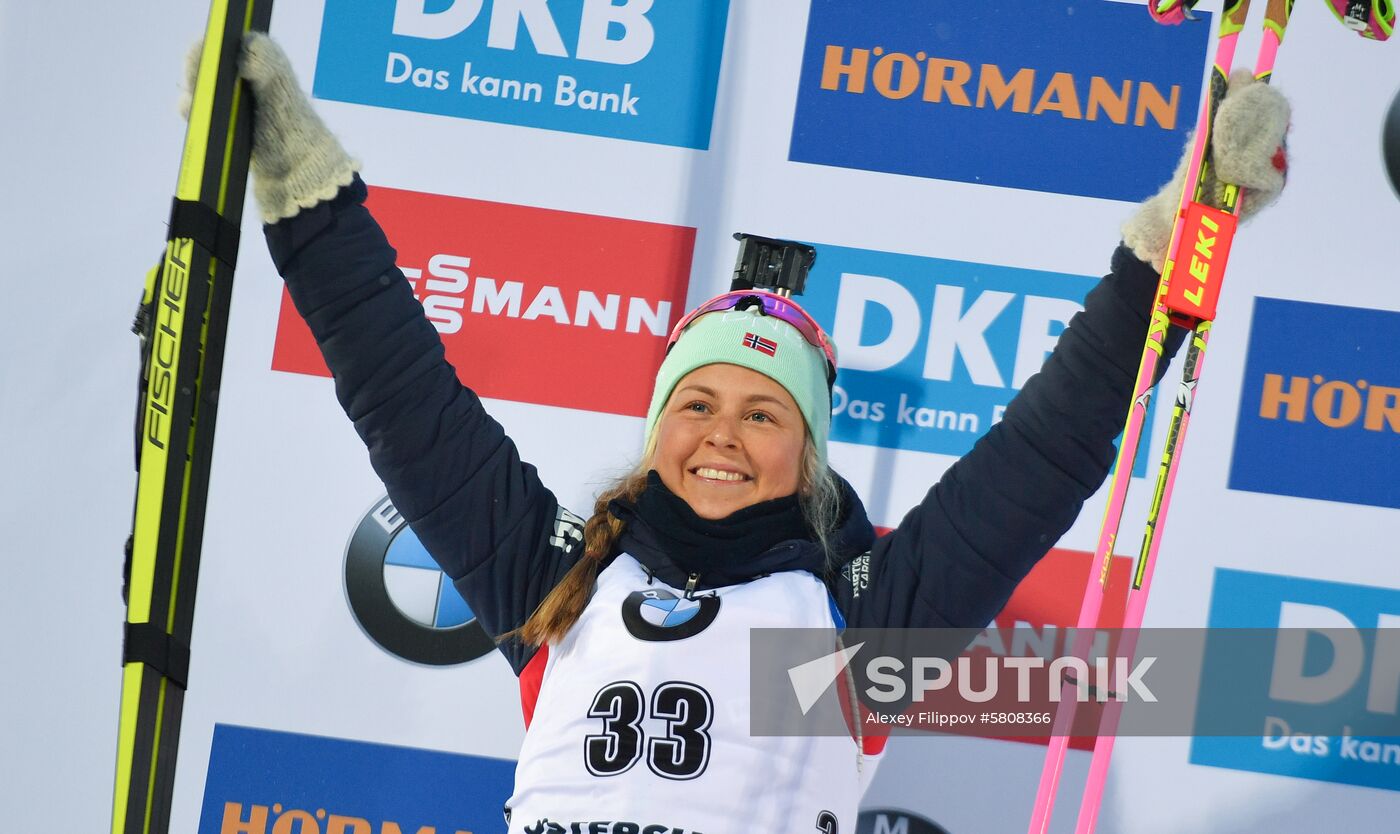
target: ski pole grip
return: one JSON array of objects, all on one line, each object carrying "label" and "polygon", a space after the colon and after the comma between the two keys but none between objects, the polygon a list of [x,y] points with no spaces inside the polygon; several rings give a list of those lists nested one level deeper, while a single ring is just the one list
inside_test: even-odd
[{"label": "ski pole grip", "polygon": [[1170,311],[1193,322],[1214,320],[1227,261],[1237,225],[1237,218],[1231,213],[1193,201],[1188,206],[1182,221],[1181,249],[1176,260],[1176,268],[1164,302]]}]

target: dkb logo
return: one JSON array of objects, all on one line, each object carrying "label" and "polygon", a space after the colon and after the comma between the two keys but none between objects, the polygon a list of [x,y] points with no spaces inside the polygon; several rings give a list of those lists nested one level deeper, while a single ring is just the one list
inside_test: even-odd
[{"label": "dkb logo", "polygon": [[[1091,277],[816,244],[821,254],[803,297],[803,306],[830,331],[838,346],[839,373],[833,393],[832,440],[960,456],[999,419],[1013,396],[1039,368],[1097,280]],[[1145,473],[1146,456],[1139,456],[1137,475]]]},{"label": "dkb logo", "polygon": [[[1193,739],[1190,761],[1194,763],[1400,791],[1400,665],[1400,590],[1249,572],[1218,569],[1211,595],[1210,628],[1200,686],[1202,700],[1254,718],[1261,736],[1251,738],[1200,734]],[[1277,628],[1273,651],[1245,654],[1227,649],[1232,635],[1263,628]],[[1336,726],[1335,731],[1319,735],[1315,727]],[[1228,686],[1228,698],[1214,697]]]},{"label": "dkb logo", "polygon": [[395,3],[364,3],[353,0],[327,0],[313,92],[319,97],[391,108],[694,148],[707,148],[728,10],[727,0],[701,3],[659,3],[651,0],[399,0]]}]

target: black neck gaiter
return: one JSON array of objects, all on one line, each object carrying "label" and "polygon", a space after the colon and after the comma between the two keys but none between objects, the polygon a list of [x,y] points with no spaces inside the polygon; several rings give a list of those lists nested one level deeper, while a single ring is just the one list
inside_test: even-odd
[{"label": "black neck gaiter", "polygon": [[[609,506],[613,514],[627,523],[620,545],[666,584],[684,588],[694,576],[696,590],[740,583],[779,570],[804,569],[820,575],[826,561],[819,548],[796,546],[803,541],[811,542],[812,535],[795,494],[745,507],[720,520],[699,518],[686,502],[668,490],[654,470],[648,473],[647,487],[635,503],[617,499]],[[789,541],[791,547],[775,547]]]}]

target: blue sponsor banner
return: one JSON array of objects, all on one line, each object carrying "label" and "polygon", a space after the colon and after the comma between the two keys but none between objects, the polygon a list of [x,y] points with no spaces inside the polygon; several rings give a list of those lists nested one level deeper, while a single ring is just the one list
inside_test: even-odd
[{"label": "blue sponsor banner", "polygon": [[[839,374],[833,394],[832,439],[849,443],[961,456],[993,425],[1027,378],[1039,370],[1062,331],[1098,278],[817,244],[820,253],[801,303],[831,333],[838,346]],[[1148,455],[1139,455],[1134,475],[1144,475]],[[1143,431],[1151,437],[1151,410]]]},{"label": "blue sponsor banner", "polygon": [[[1397,676],[1400,672],[1400,590],[1224,569],[1217,569],[1212,594],[1205,660],[1201,681],[1202,712],[1231,721],[1254,720],[1260,731],[1258,737],[1197,736],[1192,739],[1190,762],[1196,764],[1400,791],[1400,723],[1397,719]],[[1281,628],[1273,654],[1231,650],[1232,629]],[[1318,735],[1316,726],[1335,726],[1337,730]]]},{"label": "blue sponsor banner", "polygon": [[1229,482],[1233,489],[1395,508],[1400,508],[1400,328],[1400,313],[1259,297],[1255,303]]},{"label": "blue sponsor banner", "polygon": [[1165,26],[1154,23],[1142,6],[1102,0],[1050,3],[1039,0],[995,0],[974,4],[932,0],[871,4],[863,0],[812,0],[790,151],[793,161],[1049,192],[1137,201],[1155,192],[1170,176],[1196,119],[1212,25],[1207,14],[1191,25]]},{"label": "blue sponsor banner", "polygon": [[708,147],[728,11],[728,0],[657,4],[646,0],[484,0],[401,0],[366,3],[349,0],[326,0],[313,92],[319,98],[584,134],[703,149]]},{"label": "blue sponsor banner", "polygon": [[198,834],[309,832],[373,832],[434,830],[440,834],[506,832],[502,810],[512,791],[515,765],[512,761],[218,724],[215,728]]}]

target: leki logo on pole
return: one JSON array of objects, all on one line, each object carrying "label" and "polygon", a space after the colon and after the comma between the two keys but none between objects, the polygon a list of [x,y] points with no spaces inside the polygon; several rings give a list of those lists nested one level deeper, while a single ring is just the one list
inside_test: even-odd
[{"label": "leki logo on pole", "polygon": [[1183,219],[1182,248],[1190,247],[1189,252],[1183,252],[1175,265],[1165,301],[1170,310],[1192,320],[1214,320],[1224,273],[1237,223],[1235,215],[1192,201]]}]

